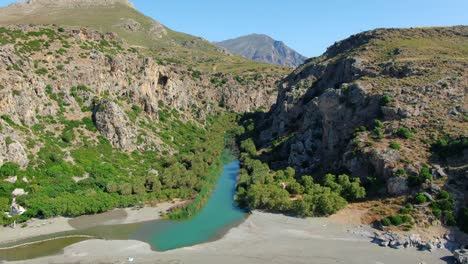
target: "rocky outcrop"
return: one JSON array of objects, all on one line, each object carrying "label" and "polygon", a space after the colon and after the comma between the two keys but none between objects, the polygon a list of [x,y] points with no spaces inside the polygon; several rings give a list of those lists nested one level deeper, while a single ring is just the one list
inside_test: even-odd
[{"label": "rocky outcrop", "polygon": [[127,151],[132,151],[136,149],[136,142],[137,130],[131,123],[129,119],[119,106],[113,102],[104,102],[97,105],[96,109],[94,112],[93,117],[96,127],[101,133],[105,137],[116,147],[120,148]]},{"label": "rocky outcrop", "polygon": [[400,235],[390,231],[382,233],[375,233],[373,238],[373,242],[383,247],[389,247],[394,249],[411,248],[415,248],[421,250],[426,250],[431,252],[437,249],[446,249],[450,251],[457,249],[460,245],[454,241],[448,238],[448,236],[435,238],[435,239],[428,241],[421,239],[421,236],[417,234],[405,235]]},{"label": "rocky outcrop", "polygon": [[[318,174],[346,171],[363,179],[376,176],[387,183],[387,192],[396,195],[404,194],[409,190],[405,175],[393,177],[398,170],[404,174],[418,174],[423,164],[430,164],[431,151],[427,144],[436,134],[460,137],[467,135],[466,127],[458,116],[451,114],[465,97],[465,90],[468,80],[464,59],[457,59],[458,49],[449,52],[450,64],[440,59],[427,59],[432,53],[427,50],[398,47],[383,53],[383,49],[390,49],[388,43],[393,41],[404,43],[413,39],[423,39],[429,43],[440,41],[466,41],[468,26],[445,28],[413,29],[380,29],[355,35],[334,44],[322,56],[308,60],[282,81],[276,103],[268,114],[257,126],[261,132],[257,142],[260,148],[269,149],[272,142],[281,143],[271,151],[262,151],[262,158],[270,163],[272,168],[284,168],[291,165],[301,174]],[[400,128],[410,131],[410,135],[403,137],[397,133]],[[393,141],[394,147],[389,147]]]},{"label": "rocky outcrop", "polygon": [[19,165],[24,168],[29,164],[29,160],[26,152],[24,148],[20,142],[14,141],[10,136],[0,135],[0,167],[5,162],[10,162],[15,163]]},{"label": "rocky outcrop", "polygon": [[[259,75],[254,78],[240,81],[229,74],[202,72],[178,65],[163,65],[131,48],[113,33],[104,33],[84,28],[61,28],[57,26],[21,26],[5,28],[6,32],[19,29],[29,41],[37,42],[41,49],[31,50],[23,44],[9,39],[7,35],[0,35],[9,42],[0,46],[0,106],[2,135],[0,139],[0,162],[9,161],[17,163],[23,167],[27,167],[29,150],[24,149],[27,141],[33,139],[26,131],[36,125],[42,124],[44,118],[53,117],[78,121],[92,116],[88,109],[94,109],[93,118],[99,132],[111,142],[113,146],[129,151],[138,150],[171,150],[160,141],[155,127],[150,128],[141,124],[157,123],[162,111],[176,111],[183,122],[192,121],[203,124],[207,116],[227,110],[243,112],[269,108],[276,98],[274,90],[276,78],[272,76]],[[53,124],[46,124],[56,137],[62,127],[52,128]],[[46,32],[50,35],[26,36],[27,32]],[[141,112],[148,117],[138,121],[136,116]],[[67,35],[67,44],[58,40]],[[133,119],[129,119],[128,113],[134,113]],[[33,151],[39,151],[39,145]],[[57,51],[65,53],[58,55]]]},{"label": "rocky outcrop", "polygon": [[456,261],[456,263],[463,264],[468,264],[468,250],[466,249],[460,249],[455,251],[454,252],[454,257]]}]

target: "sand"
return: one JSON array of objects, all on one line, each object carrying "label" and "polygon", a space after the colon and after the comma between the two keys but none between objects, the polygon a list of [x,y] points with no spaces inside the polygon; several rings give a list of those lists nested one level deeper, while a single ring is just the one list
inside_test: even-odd
[{"label": "sand", "polygon": [[451,253],[445,250],[438,250],[434,252],[423,252],[412,249],[402,249],[398,250],[380,247],[370,242],[370,238],[363,232],[356,234],[348,231],[360,226],[337,223],[329,218],[314,218],[300,219],[285,216],[259,212],[254,212],[246,221],[237,227],[232,229],[220,240],[208,243],[161,253],[151,251],[149,245],[138,241],[113,241],[89,240],[72,245],[64,249],[64,254],[17,263],[130,263],[129,258],[133,258],[133,263],[175,263],[231,264],[244,263],[248,264],[285,263],[354,263],[358,264],[367,263],[377,264],[396,263],[400,264],[411,263],[425,263],[429,264],[446,263]]},{"label": "sand", "polygon": [[45,220],[33,219],[27,222],[27,226],[23,227],[19,223],[15,228],[7,227],[0,227],[0,243],[11,242],[28,238],[68,231],[84,229],[100,225],[129,224],[150,221],[159,219],[161,214],[165,212],[171,207],[175,205],[174,203],[162,203],[154,207],[144,207],[140,209],[130,208],[120,209],[116,209],[106,213],[88,216],[83,216],[75,218],[71,218],[59,217]]}]

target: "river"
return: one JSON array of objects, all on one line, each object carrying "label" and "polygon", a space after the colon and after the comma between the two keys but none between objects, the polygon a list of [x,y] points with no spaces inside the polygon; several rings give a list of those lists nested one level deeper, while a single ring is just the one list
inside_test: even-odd
[{"label": "river", "polygon": [[[60,253],[64,247],[90,238],[82,237],[69,237],[72,236],[91,236],[106,239],[127,239],[143,241],[151,245],[152,249],[156,251],[164,251],[212,241],[218,239],[231,228],[240,223],[247,217],[247,213],[238,207],[234,199],[237,177],[239,173],[240,166],[239,161],[235,160],[224,165],[223,170],[213,191],[208,201],[202,209],[194,216],[189,219],[177,221],[169,220],[158,220],[142,223],[126,225],[103,226],[99,226],[83,230],[78,230],[29,239],[22,242],[44,241],[39,243],[28,243],[27,245],[6,250],[0,250],[0,260],[22,260],[46,256]],[[54,238],[68,236],[65,238]]]}]

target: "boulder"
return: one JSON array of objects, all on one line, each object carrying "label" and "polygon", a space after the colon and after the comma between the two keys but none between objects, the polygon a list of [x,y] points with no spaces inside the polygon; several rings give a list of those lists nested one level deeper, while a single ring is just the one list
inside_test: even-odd
[{"label": "boulder", "polygon": [[462,264],[468,264],[468,250],[464,249],[458,249],[460,250],[455,250],[453,254],[454,254],[454,257],[457,263]]},{"label": "boulder", "polygon": [[95,124],[99,132],[106,138],[107,138],[112,145],[118,148],[120,148],[126,151],[132,151],[136,149],[136,136],[137,134],[136,129],[131,123],[131,122],[124,112],[116,103],[112,102],[103,102],[96,107],[94,114],[94,118]]},{"label": "boulder", "polygon": [[23,189],[18,188],[16,189],[12,192],[12,196],[14,197],[26,195],[29,194]]},{"label": "boulder", "polygon": [[407,181],[407,179],[403,177],[392,177],[387,180],[387,192],[392,195],[401,195],[407,193],[409,189]]},{"label": "boulder", "polygon": [[6,179],[4,179],[4,181],[12,184],[16,183],[16,182],[18,178],[17,176],[11,176]]}]

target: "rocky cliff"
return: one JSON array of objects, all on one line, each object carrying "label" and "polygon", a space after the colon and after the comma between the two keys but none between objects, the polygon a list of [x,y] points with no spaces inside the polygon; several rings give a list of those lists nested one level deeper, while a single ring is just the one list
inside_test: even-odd
[{"label": "rocky cliff", "polygon": [[[198,71],[181,66],[161,65],[150,57],[146,57],[122,41],[114,33],[104,33],[84,28],[61,28],[54,26],[17,26],[0,28],[0,105],[2,136],[0,143],[0,162],[7,160],[26,166],[28,162],[26,151],[27,140],[32,138],[27,131],[32,127],[41,124],[51,128],[56,126],[43,121],[48,118],[63,118],[67,120],[81,120],[85,118],[92,118],[98,130],[116,147],[127,151],[151,149],[155,149],[162,144],[157,135],[128,117],[141,112],[156,123],[162,111],[174,110],[180,112],[185,120],[194,120],[203,123],[206,116],[228,109],[240,112],[269,107],[275,99],[275,78],[271,76],[256,76],[251,79],[235,80],[233,76],[219,73],[215,75]],[[60,133],[62,128],[58,126],[55,133]],[[140,134],[146,134],[138,140]],[[28,149],[33,153],[38,150]]]},{"label": "rocky cliff", "polygon": [[217,45],[227,49],[230,52],[256,61],[281,65],[289,67],[296,67],[302,64],[307,58],[295,51],[280,41],[277,41],[268,36],[260,34],[252,34],[250,35],[244,36],[216,43]]},{"label": "rocky cliff", "polygon": [[[423,167],[428,166],[432,169],[436,185],[444,185],[446,181],[440,178],[436,163],[443,163],[433,151],[434,144],[440,139],[451,139],[466,138],[468,134],[467,120],[468,54],[468,26],[443,28],[380,29],[355,35],[332,46],[322,56],[311,59],[297,69],[282,82],[277,101],[268,116],[259,126],[260,133],[258,143],[264,148],[263,157],[275,168],[293,167],[303,174],[310,173],[319,175],[328,172],[346,171],[365,180],[375,176],[387,183],[387,192],[391,194],[404,194],[410,192],[407,179],[418,175]],[[460,158],[467,162],[468,158],[466,149]],[[466,179],[461,178],[459,184],[466,186]],[[457,184],[453,181],[454,190]]]}]

